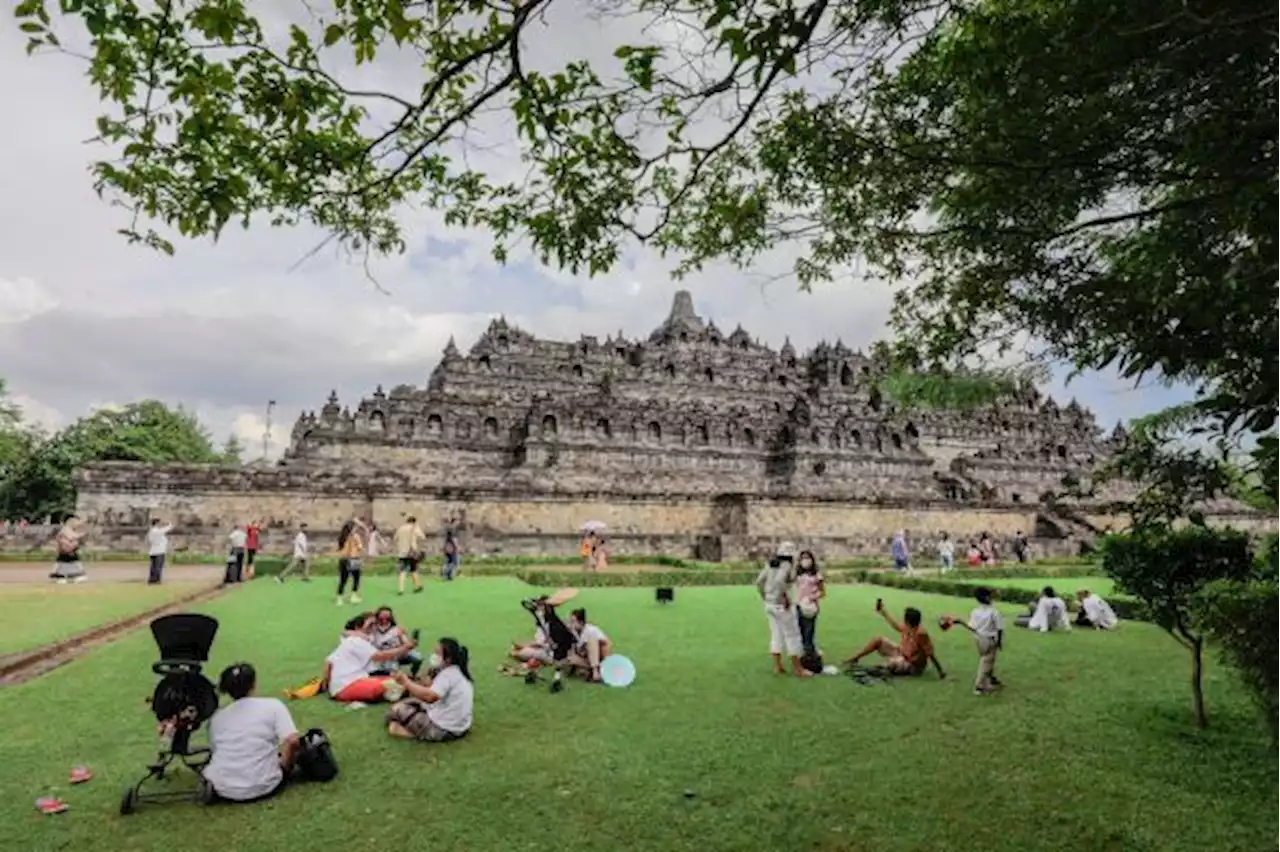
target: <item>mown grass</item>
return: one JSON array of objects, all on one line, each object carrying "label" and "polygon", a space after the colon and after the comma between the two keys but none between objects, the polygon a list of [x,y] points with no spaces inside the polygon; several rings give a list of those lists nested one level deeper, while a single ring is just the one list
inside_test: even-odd
[{"label": "mown grass", "polygon": [[[1259,850],[1274,843],[1276,767],[1263,727],[1228,673],[1211,667],[1207,685],[1214,727],[1201,733],[1190,725],[1186,654],[1158,629],[1135,622],[1114,633],[1011,634],[999,667],[1008,689],[988,699],[970,694],[976,655],[962,630],[934,634],[950,675],[862,688],[844,677],[803,681],[771,675],[761,604],[751,588],[680,588],[673,606],[657,606],[649,588],[585,589],[577,600],[637,664],[641,676],[627,691],[574,684],[560,696],[495,674],[507,642],[531,633],[530,620],[517,604],[530,588],[506,577],[430,583],[425,594],[395,598],[389,578],[368,581],[366,601],[395,603],[402,623],[462,639],[471,648],[477,687],[476,727],[469,739],[445,747],[390,741],[374,708],[350,712],[322,698],[290,705],[299,727],[322,726],[333,739],[343,772],[333,784],[294,788],[274,802],[244,807],[152,806],[129,818],[117,815],[120,793],[154,755],[154,721],[143,701],[154,685],[151,638],[142,631],[34,681],[0,691],[0,848],[150,850],[383,850],[393,845],[456,850],[794,850],[1151,850]],[[257,582],[201,607],[222,621],[210,669],[249,659],[261,670],[263,692],[273,694],[316,673],[349,609],[335,607],[329,582],[284,584]],[[965,612],[966,601],[892,589],[838,585],[824,608],[818,638],[830,657],[846,654],[886,628],[871,609],[877,596],[894,610],[920,606],[931,623],[943,612]],[[55,818],[37,814],[32,801],[51,792],[68,798],[72,810]],[[98,776],[89,785],[67,788],[66,771],[78,762],[90,765]]]},{"label": "mown grass", "polygon": [[210,584],[193,581],[176,581],[153,586],[142,583],[95,584],[91,581],[83,584],[55,585],[51,583],[33,584],[0,584],[0,656],[34,649],[49,643],[59,641],[96,626],[127,618],[196,591]]},{"label": "mown grass", "polygon": [[1037,591],[1051,585],[1059,595],[1065,598],[1073,597],[1079,589],[1087,589],[1105,598],[1114,594],[1114,583],[1110,578],[1096,576],[1074,577],[1035,577],[990,579],[968,578],[961,575],[946,575],[948,579],[954,579],[977,586],[984,585],[992,587],[1014,588]]}]

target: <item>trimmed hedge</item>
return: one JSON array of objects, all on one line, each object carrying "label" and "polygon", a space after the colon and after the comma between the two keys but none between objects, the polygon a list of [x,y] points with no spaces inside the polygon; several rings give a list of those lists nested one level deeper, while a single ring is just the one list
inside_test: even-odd
[{"label": "trimmed hedge", "polygon": [[1205,585],[1193,598],[1192,609],[1198,627],[1206,632],[1226,663],[1236,670],[1263,713],[1273,739],[1277,737],[1277,720],[1280,713],[1280,691],[1277,638],[1280,633],[1280,611],[1277,606],[1280,589],[1275,581],[1248,582],[1224,580]]},{"label": "trimmed hedge", "polygon": [[[978,585],[947,579],[887,573],[864,573],[861,578],[866,583],[888,587],[972,599]],[[1037,598],[1039,591],[1014,587],[1004,587],[990,583],[987,587],[991,589],[995,600],[1011,603],[1032,604]],[[1106,600],[1121,619],[1146,620],[1145,612],[1140,602],[1126,597],[1111,597]],[[1078,604],[1073,598],[1065,601],[1070,612],[1078,609]]]}]

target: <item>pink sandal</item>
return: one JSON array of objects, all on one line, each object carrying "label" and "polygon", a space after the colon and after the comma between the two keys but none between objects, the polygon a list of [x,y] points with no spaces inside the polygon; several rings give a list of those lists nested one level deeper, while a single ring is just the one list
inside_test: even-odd
[{"label": "pink sandal", "polygon": [[64,812],[69,808],[68,804],[64,801],[55,797],[36,799],[35,805],[43,814],[50,815],[58,814]]},{"label": "pink sandal", "polygon": [[92,771],[86,766],[77,766],[72,769],[70,775],[70,783],[74,785],[84,783],[92,779],[93,775]]}]

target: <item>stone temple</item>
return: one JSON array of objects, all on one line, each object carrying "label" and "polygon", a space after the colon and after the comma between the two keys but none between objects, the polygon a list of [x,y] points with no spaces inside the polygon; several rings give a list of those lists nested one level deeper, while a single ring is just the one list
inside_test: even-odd
[{"label": "stone temple", "polygon": [[985,532],[1002,541],[1024,531],[1043,553],[1073,552],[1111,521],[1095,506],[1054,501],[1067,475],[1082,476],[1127,438],[1121,426],[1105,438],[1090,411],[1033,393],[976,411],[897,411],[875,391],[876,363],[838,342],[800,353],[788,342],[775,352],[740,327],[727,332],[697,315],[689,292],[679,292],[666,319],[646,339],[586,336],[575,342],[544,341],[496,318],[465,355],[451,340],[424,387],[379,388],[350,409],[333,394],[318,412],[304,413],[293,426],[291,445],[279,465],[236,468],[108,462],[79,472],[79,514],[98,525],[100,546],[127,547],[156,515],[176,522],[175,538],[191,547],[220,549],[232,524],[263,517],[272,529],[267,548],[284,550],[295,524],[306,521],[322,548],[347,517],[370,516],[384,529],[412,513],[427,530],[458,527],[468,552],[573,554],[583,521],[607,522],[613,553],[665,554],[716,560],[758,556],[785,537],[812,547],[826,558],[882,554],[895,529],[907,529],[918,548],[944,530],[962,541]]}]

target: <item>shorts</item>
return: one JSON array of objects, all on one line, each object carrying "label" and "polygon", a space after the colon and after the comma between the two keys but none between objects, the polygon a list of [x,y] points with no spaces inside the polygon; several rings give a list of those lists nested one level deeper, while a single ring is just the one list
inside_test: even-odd
[{"label": "shorts", "polygon": [[398,561],[398,567],[399,573],[417,573],[420,559],[413,557],[400,557]]},{"label": "shorts", "polygon": [[257,548],[246,548],[246,565],[251,566],[254,564],[257,551]]},{"label": "shorts", "polygon": [[909,560],[902,558],[894,558],[894,565],[897,570],[904,571],[909,568]]},{"label": "shorts", "polygon": [[408,699],[394,704],[387,713],[385,718],[388,723],[397,723],[411,733],[416,740],[427,742],[450,742],[464,737],[466,732],[458,733],[445,730],[431,720],[427,711],[427,705],[416,699]]},{"label": "shorts", "polygon": [[785,654],[799,657],[803,652],[803,645],[795,610],[790,607],[783,607],[777,604],[766,604],[765,609],[770,631],[770,654]]}]

